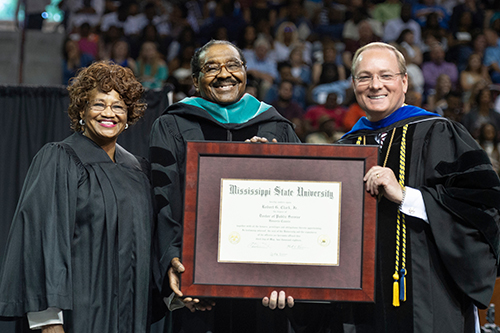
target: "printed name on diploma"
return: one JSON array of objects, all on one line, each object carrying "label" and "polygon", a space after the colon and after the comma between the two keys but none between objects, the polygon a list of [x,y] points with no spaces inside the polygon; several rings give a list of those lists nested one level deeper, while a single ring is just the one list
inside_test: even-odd
[{"label": "printed name on diploma", "polygon": [[296,190],[290,188],[286,189],[279,186],[275,186],[274,188],[249,187],[240,187],[236,185],[232,184],[229,187],[229,195],[257,196],[268,197],[268,196],[283,197],[310,197],[327,198],[333,200],[335,197],[333,192],[327,189],[323,190],[313,190],[299,186],[298,186]]}]

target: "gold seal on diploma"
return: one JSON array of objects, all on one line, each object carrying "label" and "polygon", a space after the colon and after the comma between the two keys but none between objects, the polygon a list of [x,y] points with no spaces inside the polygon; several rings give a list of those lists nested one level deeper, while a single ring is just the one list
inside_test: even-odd
[{"label": "gold seal on diploma", "polygon": [[231,244],[235,244],[239,243],[241,238],[239,233],[234,231],[230,233],[228,239],[229,237],[229,241]]},{"label": "gold seal on diploma", "polygon": [[318,244],[325,247],[329,245],[330,243],[330,238],[326,235],[320,235],[318,238]]}]

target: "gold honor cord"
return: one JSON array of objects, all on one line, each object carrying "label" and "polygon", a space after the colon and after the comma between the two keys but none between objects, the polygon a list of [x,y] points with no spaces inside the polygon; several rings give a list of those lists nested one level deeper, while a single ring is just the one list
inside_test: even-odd
[{"label": "gold honor cord", "polygon": [[[406,232],[405,215],[401,213],[398,208],[397,216],[396,237],[395,270],[393,276],[394,281],[393,284],[393,307],[399,307],[401,302],[406,301],[406,278],[407,274],[406,267]],[[407,123],[403,128],[402,138],[400,151],[399,180],[398,181],[404,192],[405,170],[406,146],[406,135],[408,127]],[[394,136],[395,129],[394,127],[384,161],[383,168],[386,165]],[[355,144],[360,145],[363,138],[363,144],[365,144],[365,137],[359,136]],[[401,257],[401,269],[399,272],[400,255]]]},{"label": "gold honor cord", "polygon": [[363,145],[366,145],[366,140],[365,136],[361,137],[360,135],[357,140],[356,145],[361,145],[361,140],[363,140]]},{"label": "gold honor cord", "polygon": [[[393,306],[396,307],[400,306],[400,302],[406,301],[406,278],[407,272],[405,267],[406,265],[406,234],[405,215],[398,209],[397,215],[396,238],[395,268],[393,288]],[[404,192],[405,170],[406,146],[406,136],[408,125],[407,123],[403,128],[400,153],[399,183]],[[401,256],[401,270],[399,270],[400,254]]]}]

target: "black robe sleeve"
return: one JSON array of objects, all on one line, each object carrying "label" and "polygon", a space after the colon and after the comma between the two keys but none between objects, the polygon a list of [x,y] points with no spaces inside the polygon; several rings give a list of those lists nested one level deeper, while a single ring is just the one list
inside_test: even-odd
[{"label": "black robe sleeve", "polygon": [[82,174],[82,167],[59,144],[51,143],[43,147],[35,157],[29,169],[12,223],[0,277],[0,316],[19,317],[28,312],[42,311],[50,307],[65,309],[72,309],[72,275],[71,242],[75,220],[78,182]]},{"label": "black robe sleeve", "polygon": [[499,242],[500,182],[485,153],[461,125],[446,121],[437,121],[427,135],[422,153],[423,165],[416,167],[422,167],[425,186],[420,187],[424,200],[430,227],[443,263],[457,285],[467,295],[480,307],[484,308],[489,304],[496,278]]},{"label": "black robe sleeve", "polygon": [[267,138],[271,143],[274,138],[279,142],[294,143],[301,143],[293,127],[293,123],[286,119],[281,116],[273,106],[272,108],[268,110],[266,115],[265,121],[259,124],[257,136]]},{"label": "black robe sleeve", "polygon": [[[150,158],[152,170],[152,177],[157,213],[157,246],[159,254],[160,270],[163,277],[166,273],[172,258],[181,256],[183,225],[183,209],[186,147],[186,140],[203,140],[203,134],[198,122],[177,117],[170,114],[166,114],[156,120],[152,127],[150,139]],[[251,135],[265,137],[270,141],[275,138],[279,142],[300,142],[290,122],[281,116],[274,109],[268,114],[261,114],[262,119],[254,124],[257,132]]]},{"label": "black robe sleeve", "polygon": [[172,117],[164,116],[158,119],[153,125],[150,138],[150,158],[152,170],[152,180],[158,215],[157,216],[157,234],[156,232],[160,269],[161,275],[164,277],[171,261],[175,257],[180,257],[180,251],[182,243],[183,187],[184,172],[183,167],[185,165],[184,160],[178,160],[185,158],[185,144],[177,129],[176,124]]}]

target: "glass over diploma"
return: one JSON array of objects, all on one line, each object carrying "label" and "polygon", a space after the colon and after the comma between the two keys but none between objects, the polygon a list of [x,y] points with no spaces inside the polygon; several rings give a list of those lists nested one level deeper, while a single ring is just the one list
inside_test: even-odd
[{"label": "glass over diploma", "polygon": [[235,142],[206,142],[190,141],[187,145],[182,252],[182,260],[186,269],[181,278],[181,285],[184,295],[196,297],[262,298],[273,290],[283,290],[297,300],[373,302],[375,293],[376,199],[365,191],[363,177],[370,168],[377,164],[379,146],[288,144],[290,143],[258,144]]}]

